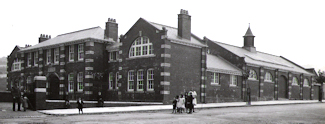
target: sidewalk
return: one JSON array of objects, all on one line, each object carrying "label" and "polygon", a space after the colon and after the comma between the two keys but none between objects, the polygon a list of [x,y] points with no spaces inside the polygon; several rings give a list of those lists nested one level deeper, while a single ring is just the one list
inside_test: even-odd
[{"label": "sidewalk", "polygon": [[[149,105],[147,106],[138,106],[118,107],[105,107],[87,108],[83,108],[83,113],[86,114],[92,114],[113,113],[126,112],[147,111],[168,110],[172,110],[172,105]],[[318,100],[288,100],[284,101],[257,101],[251,102],[251,106],[255,106],[274,105],[295,104],[302,104],[319,103]],[[198,104],[194,107],[197,109],[208,108],[214,108],[233,107],[244,107],[249,105],[246,105],[246,102],[232,102],[230,103],[216,103]],[[78,109],[76,108],[72,108],[74,109],[62,109],[46,110],[42,110],[38,111],[38,112],[49,115],[77,115],[78,113]],[[322,101],[325,102],[325,100]]]}]

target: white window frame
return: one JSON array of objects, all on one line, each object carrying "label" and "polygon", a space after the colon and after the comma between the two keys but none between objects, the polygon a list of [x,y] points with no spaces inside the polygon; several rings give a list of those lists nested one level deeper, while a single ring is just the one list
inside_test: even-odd
[{"label": "white window frame", "polygon": [[238,79],[237,75],[230,75],[230,86],[237,86],[238,84]]},{"label": "white window frame", "polygon": [[214,72],[212,72],[211,75],[211,84],[218,85],[220,85],[220,81],[219,78],[220,80],[219,76],[220,78],[220,73]]},{"label": "white window frame", "polygon": [[12,66],[12,71],[16,71],[21,70],[21,61],[17,58],[15,58],[13,63]]},{"label": "white window frame", "polygon": [[140,69],[142,70],[138,70],[137,73],[137,91],[143,91],[144,89],[144,70]]},{"label": "white window frame", "polygon": [[68,76],[68,92],[73,93],[74,91],[74,74],[73,73],[69,73]]},{"label": "white window frame", "polygon": [[27,66],[30,67],[31,67],[32,60],[31,62],[32,57],[32,53],[26,53],[28,54],[27,57]]},{"label": "white window frame", "polygon": [[293,77],[292,80],[292,85],[297,86],[299,85],[299,81],[297,77]]},{"label": "white window frame", "polygon": [[78,61],[80,61],[84,60],[84,44],[78,44]]},{"label": "white window frame", "polygon": [[82,92],[84,88],[83,81],[84,77],[83,72],[79,72],[77,76],[77,90],[78,92]]},{"label": "white window frame", "polygon": [[309,87],[310,85],[309,84],[309,80],[306,78],[305,77],[303,84],[304,87]]},{"label": "white window frame", "polygon": [[113,51],[111,52],[109,52],[109,61],[112,61],[117,60],[117,53],[119,52]]},{"label": "white window frame", "polygon": [[134,70],[130,70],[129,72],[128,70],[128,83],[127,87],[129,88],[127,88],[128,90],[129,91],[134,91]]},{"label": "white window frame", "polygon": [[38,66],[38,58],[39,60],[38,55],[38,51],[34,52],[34,66]]},{"label": "white window frame", "polygon": [[252,69],[249,71],[249,75],[248,79],[251,80],[258,80],[256,71]]},{"label": "white window frame", "polygon": [[148,69],[147,72],[147,91],[154,91],[154,69]]},{"label": "white window frame", "polygon": [[272,73],[267,72],[265,73],[265,77],[264,81],[267,82],[274,82],[273,79],[272,75],[270,74]]},{"label": "white window frame", "polygon": [[152,41],[151,43],[148,37],[138,37],[132,44],[129,50],[129,56],[130,58],[135,57],[149,56],[154,55],[153,52],[153,46]]},{"label": "white window frame", "polygon": [[46,63],[48,66],[51,62],[51,49],[47,49],[49,50],[46,50]]},{"label": "white window frame", "polygon": [[60,58],[59,52],[59,48],[54,48],[54,64],[59,64],[59,56]]},{"label": "white window frame", "polygon": [[114,77],[113,76],[113,72],[110,72],[108,76],[108,87],[111,91],[112,90],[114,86],[113,81]]},{"label": "white window frame", "polygon": [[69,48],[69,60],[70,62],[74,61],[74,45],[70,45]]}]

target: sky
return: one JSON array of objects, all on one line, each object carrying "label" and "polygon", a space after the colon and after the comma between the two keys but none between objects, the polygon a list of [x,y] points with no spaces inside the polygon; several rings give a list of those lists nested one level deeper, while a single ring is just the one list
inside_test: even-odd
[{"label": "sky", "polygon": [[90,1],[56,0],[38,1],[30,0],[26,1],[20,0],[13,0],[9,1],[0,1],[0,35],[3,44],[0,47],[0,57],[8,56],[16,45],[21,46],[28,44],[33,45],[37,44],[40,34],[46,34],[51,35],[53,39],[58,35],[88,28],[99,26],[104,29],[108,18],[114,18],[118,24],[118,34],[125,34],[140,17],[148,21],[175,27],[177,27],[177,14],[179,14],[181,9],[187,10],[191,16],[191,32],[201,38],[205,36],[209,39],[241,47],[243,46],[243,39],[250,22],[250,27],[255,37],[255,44],[256,50],[262,52],[284,57],[306,68],[315,68],[316,71],[320,70],[325,71],[324,53],[325,39],[325,18],[324,14],[325,10],[325,1],[319,0],[274,0],[270,1],[254,0],[182,0],[162,0],[158,1],[148,0],[94,0]]}]

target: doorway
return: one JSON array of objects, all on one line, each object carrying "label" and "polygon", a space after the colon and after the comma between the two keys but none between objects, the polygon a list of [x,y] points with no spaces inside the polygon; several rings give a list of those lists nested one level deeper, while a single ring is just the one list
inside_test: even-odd
[{"label": "doorway", "polygon": [[59,99],[59,88],[60,90],[59,84],[60,82],[59,77],[55,76],[57,75],[51,74],[48,78],[48,82],[47,86],[48,85],[47,89],[48,93],[48,99]]},{"label": "doorway", "polygon": [[284,98],[288,99],[288,81],[286,77],[282,75],[283,76],[280,76],[278,84],[278,98]]}]

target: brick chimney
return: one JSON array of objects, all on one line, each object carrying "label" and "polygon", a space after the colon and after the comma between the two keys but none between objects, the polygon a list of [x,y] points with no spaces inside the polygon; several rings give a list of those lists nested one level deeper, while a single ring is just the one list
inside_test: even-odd
[{"label": "brick chimney", "polygon": [[39,43],[40,43],[49,39],[51,39],[51,35],[49,35],[41,34],[39,38]]},{"label": "brick chimney", "polygon": [[105,35],[104,39],[108,39],[111,38],[115,41],[117,42],[118,40],[118,24],[117,24],[115,19],[111,18],[108,18],[108,21],[106,22]]},{"label": "brick chimney", "polygon": [[191,16],[189,15],[187,10],[185,10],[181,9],[180,14],[178,14],[178,36],[182,38],[184,38],[190,40],[191,40]]}]

